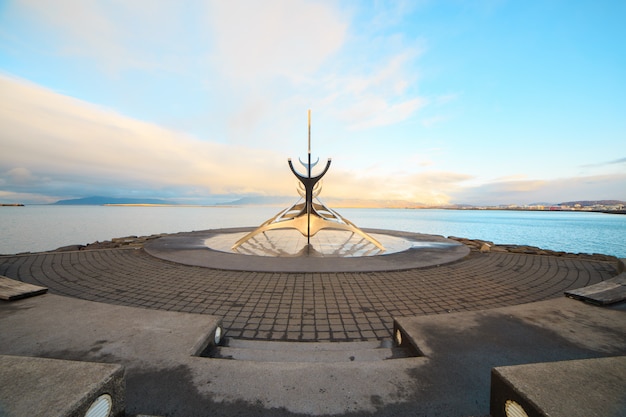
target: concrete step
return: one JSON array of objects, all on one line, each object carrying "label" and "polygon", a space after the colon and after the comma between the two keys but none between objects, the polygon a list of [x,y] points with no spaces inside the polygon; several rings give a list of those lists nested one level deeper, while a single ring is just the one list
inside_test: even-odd
[{"label": "concrete step", "polygon": [[392,347],[393,343],[390,339],[386,340],[359,341],[353,342],[288,342],[244,339],[239,339],[226,337],[221,345],[235,348],[267,350],[282,350],[305,351],[334,350],[332,351],[363,349],[374,349],[384,347]]},{"label": "concrete step", "polygon": [[221,346],[215,347],[208,352],[208,357],[219,359],[228,359],[265,362],[320,362],[324,363],[347,362],[367,362],[410,357],[410,353],[407,349],[393,346],[391,340],[354,342],[281,342],[237,339],[226,338]]}]

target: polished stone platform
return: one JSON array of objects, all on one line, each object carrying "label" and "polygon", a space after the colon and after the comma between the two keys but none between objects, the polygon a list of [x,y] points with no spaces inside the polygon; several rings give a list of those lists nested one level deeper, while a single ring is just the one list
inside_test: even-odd
[{"label": "polished stone platform", "polygon": [[[208,248],[222,252],[249,255],[276,257],[337,257],[341,258],[385,255],[406,251],[418,243],[413,240],[387,234],[372,234],[384,247],[384,251],[364,238],[352,232],[341,230],[324,229],[308,239],[297,230],[293,229],[281,229],[267,231],[255,236],[234,250],[232,248],[234,243],[247,234],[246,232],[216,234],[207,239],[205,243]],[[426,242],[421,242],[423,247],[443,245],[440,241]]]},{"label": "polished stone platform", "polygon": [[169,235],[146,243],[144,248],[151,256],[177,263],[225,270],[269,272],[373,272],[401,270],[442,265],[463,259],[470,252],[468,247],[453,240],[434,235],[374,229],[364,229],[386,246],[386,252],[381,252],[372,244],[349,232],[341,231],[322,231],[311,239],[311,243],[308,247],[305,237],[293,230],[279,230],[268,232],[266,236],[261,235],[243,245],[235,252],[230,249],[235,242],[253,228],[234,228],[230,229],[219,229]]}]

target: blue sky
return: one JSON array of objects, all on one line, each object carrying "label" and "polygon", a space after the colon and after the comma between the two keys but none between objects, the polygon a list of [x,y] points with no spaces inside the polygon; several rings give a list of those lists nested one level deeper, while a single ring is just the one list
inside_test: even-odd
[{"label": "blue sky", "polygon": [[307,156],[307,109],[312,109],[312,157],[334,159],[320,197],[410,201],[431,204],[520,204],[588,199],[626,199],[626,24],[626,1],[376,1],[168,1],[26,0],[0,3],[0,202],[42,203],[94,195],[161,198],[179,202],[204,204],[249,195],[295,195],[295,181],[285,160]]}]

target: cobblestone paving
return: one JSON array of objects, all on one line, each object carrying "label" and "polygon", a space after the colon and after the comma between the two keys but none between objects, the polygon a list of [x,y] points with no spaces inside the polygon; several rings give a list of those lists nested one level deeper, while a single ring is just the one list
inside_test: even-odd
[{"label": "cobblestone paving", "polygon": [[226,271],[175,264],[152,257],[139,248],[86,251],[0,256],[0,275],[47,287],[51,293],[100,302],[153,309],[188,312],[221,316],[228,335],[237,338],[300,341],[337,341],[382,339],[391,337],[394,317],[409,316],[487,309],[548,299],[563,296],[563,291],[596,283],[617,275],[612,263],[557,257],[505,253],[473,254],[461,262],[431,268],[389,272],[353,273],[263,273]]}]

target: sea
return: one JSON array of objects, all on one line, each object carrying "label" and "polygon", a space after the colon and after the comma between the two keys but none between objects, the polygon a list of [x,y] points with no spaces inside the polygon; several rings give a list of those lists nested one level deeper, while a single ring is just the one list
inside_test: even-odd
[{"label": "sea", "polygon": [[[20,207],[0,207],[0,254],[49,251],[64,246],[110,240],[118,237],[137,236],[238,227],[255,227],[281,211],[281,207],[256,206],[81,206],[28,205]],[[431,209],[378,209],[347,208],[335,210],[361,228],[383,229],[485,240],[500,244],[530,245],[546,249],[576,253],[596,253],[626,258],[626,215],[575,211],[455,210]]]}]

